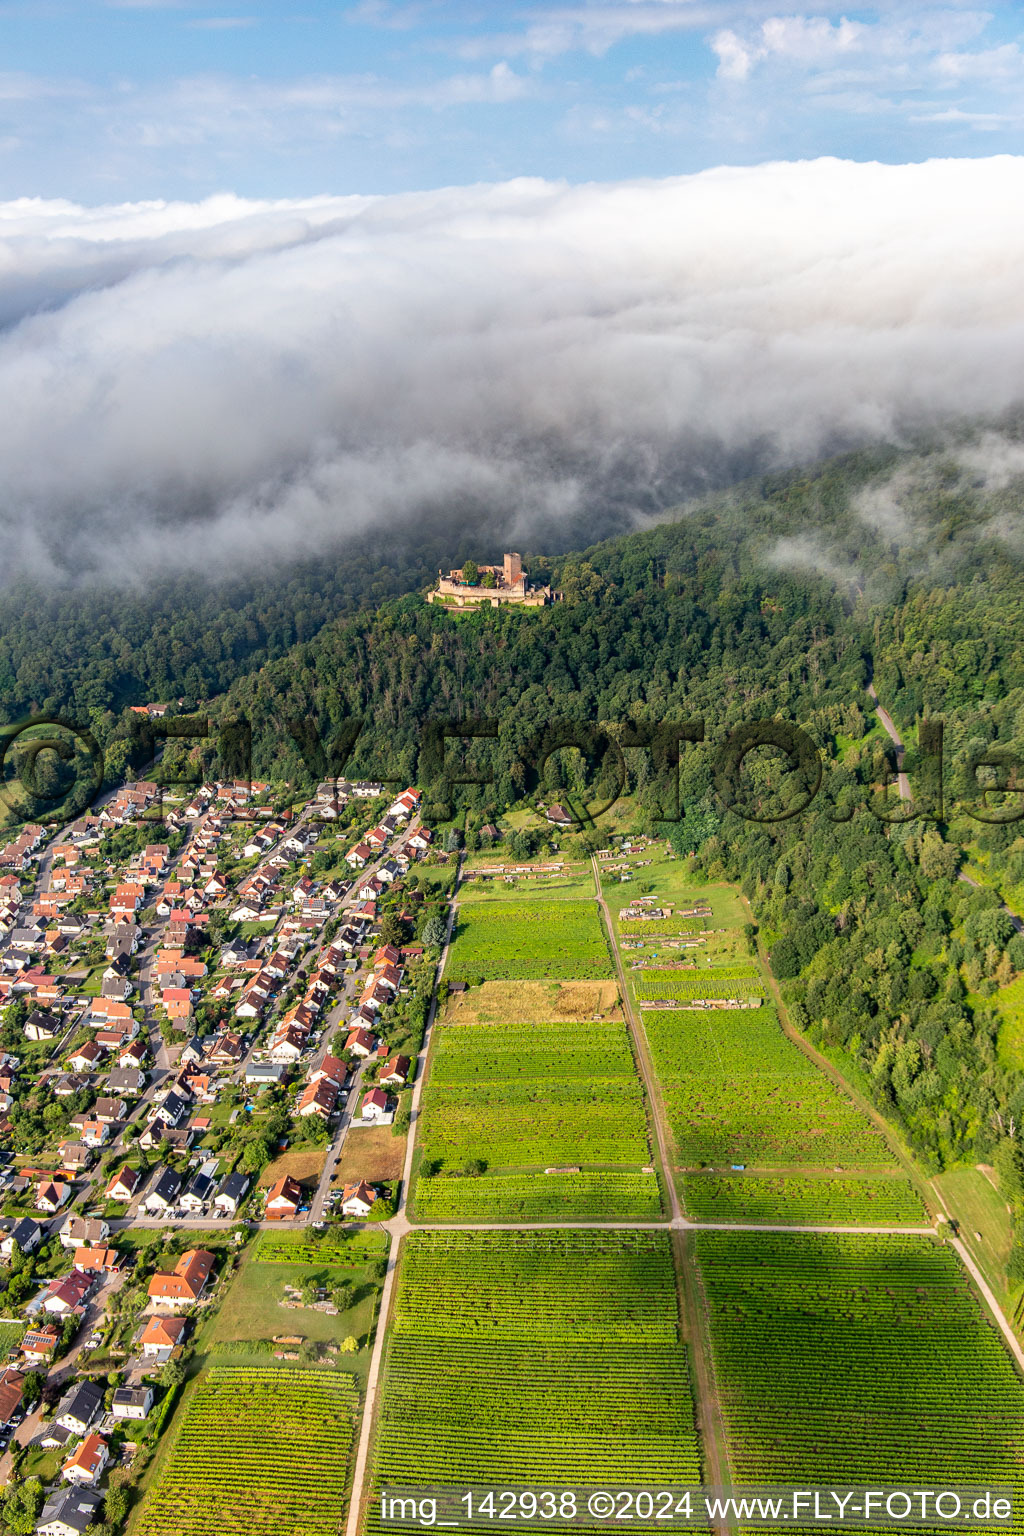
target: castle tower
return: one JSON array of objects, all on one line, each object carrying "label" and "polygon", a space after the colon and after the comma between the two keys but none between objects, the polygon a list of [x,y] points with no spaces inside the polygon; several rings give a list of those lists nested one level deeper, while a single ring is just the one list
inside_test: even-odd
[{"label": "castle tower", "polygon": [[522,577],[522,567],[521,556],[517,553],[505,552],[503,564],[505,585],[509,587],[515,587],[520,581]]}]

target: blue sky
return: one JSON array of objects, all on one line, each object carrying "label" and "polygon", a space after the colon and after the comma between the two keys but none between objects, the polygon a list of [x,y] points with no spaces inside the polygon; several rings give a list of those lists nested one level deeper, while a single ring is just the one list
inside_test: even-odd
[{"label": "blue sky", "polygon": [[305,197],[321,193],[396,192],[525,176],[604,181],[826,155],[893,163],[1021,151],[1024,120],[1024,11],[1019,5],[891,4],[871,7],[778,5],[766,0],[606,0],[602,3],[473,4],[470,0],[359,0],[333,4],[304,0],[0,0],[0,198],[63,197],[86,203],[162,198],[194,199],[225,189],[255,198]]}]

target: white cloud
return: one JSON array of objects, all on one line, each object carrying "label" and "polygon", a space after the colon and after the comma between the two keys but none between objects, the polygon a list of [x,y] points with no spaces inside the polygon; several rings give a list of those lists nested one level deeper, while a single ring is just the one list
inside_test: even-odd
[{"label": "white cloud", "polygon": [[[651,511],[735,470],[799,462],[840,446],[885,439],[949,417],[1000,412],[1024,398],[1024,158],[895,166],[825,161],[718,170],[672,180],[572,187],[533,180],[415,194],[258,203],[227,196],[192,205],[157,202],[90,209],[28,198],[0,205],[0,547],[40,571],[99,569],[127,579],[174,569],[216,571],[319,551],[350,529],[375,527],[384,541],[401,518],[462,504],[526,532],[537,515]],[[877,504],[864,509],[875,521],[893,514]]]},{"label": "white cloud", "polygon": [[736,7],[711,0],[630,0],[624,4],[597,4],[578,6],[529,7],[526,11],[521,29],[463,39],[458,50],[466,58],[484,57],[499,52],[509,55],[525,54],[540,62],[573,52],[585,52],[601,57],[617,44],[631,38],[657,37],[670,32],[702,30],[719,23],[725,10],[732,11]]},{"label": "white cloud", "polygon": [[210,17],[191,20],[188,25],[193,28],[201,30],[218,31],[246,29],[256,26],[258,18],[251,16],[229,16],[227,17]]}]

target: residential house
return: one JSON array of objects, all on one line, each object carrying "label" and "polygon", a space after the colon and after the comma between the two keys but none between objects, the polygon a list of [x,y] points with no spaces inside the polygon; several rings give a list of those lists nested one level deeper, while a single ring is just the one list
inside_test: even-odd
[{"label": "residential house", "polygon": [[408,1080],[411,1062],[407,1056],[397,1054],[386,1062],[379,1075],[378,1080],[379,1084],[384,1087],[404,1087]]},{"label": "residential house", "polygon": [[110,1096],[105,1096],[97,1099],[91,1110],[91,1114],[94,1119],[105,1124],[113,1124],[121,1121],[125,1118],[127,1106],[122,1098]]},{"label": "residential house", "polygon": [[65,1249],[76,1249],[83,1246],[93,1247],[102,1246],[110,1234],[110,1226],[106,1220],[93,1218],[88,1219],[72,1212],[66,1217],[59,1230],[60,1242]]},{"label": "residential house", "polygon": [[24,1026],[24,1034],[29,1040],[38,1041],[51,1041],[57,1038],[63,1031],[65,1026],[51,1015],[36,1009],[29,1017]]},{"label": "residential house", "polygon": [[106,1441],[97,1433],[89,1433],[65,1463],[62,1469],[62,1475],[66,1481],[81,1486],[91,1487],[97,1485],[109,1460],[109,1451]]},{"label": "residential house", "polygon": [[326,1080],[321,1080],[315,1083],[308,1084],[300,1098],[296,1111],[298,1117],[305,1117],[315,1114],[326,1121],[334,1110],[337,1099],[338,1090],[334,1084]]},{"label": "residential house", "polygon": [[0,1370],[0,1426],[8,1427],[22,1405],[23,1397],[24,1376],[21,1371],[12,1367]]},{"label": "residential house", "polygon": [[124,1387],[114,1388],[111,1411],[113,1418],[123,1420],[145,1420],[152,1406],[154,1395],[152,1387],[145,1383],[137,1387]]},{"label": "residential house", "polygon": [[289,1175],[285,1175],[274,1183],[268,1191],[264,1217],[269,1220],[291,1219],[297,1215],[303,1198],[302,1189],[296,1180]]},{"label": "residential house", "polygon": [[341,1206],[342,1212],[346,1215],[359,1218],[367,1216],[378,1199],[378,1192],[364,1181],[357,1183],[344,1185]]},{"label": "residential house", "polygon": [[37,1536],[83,1536],[93,1522],[102,1504],[102,1494],[94,1489],[76,1487],[72,1485],[58,1490],[47,1498],[34,1529]]},{"label": "residential house", "polygon": [[105,1198],[109,1200],[126,1202],[132,1199],[138,1187],[142,1177],[140,1170],[127,1164],[115,1174],[108,1185],[105,1192]]},{"label": "residential house", "polygon": [[205,1049],[199,1037],[194,1037],[187,1042],[179,1058],[179,1066],[198,1065],[205,1059]]},{"label": "residential house", "polygon": [[81,1308],[93,1285],[93,1277],[81,1271],[72,1270],[70,1274],[62,1278],[58,1277],[51,1281],[42,1304],[45,1311],[62,1317]]},{"label": "residential house", "polygon": [[37,1209],[53,1215],[70,1197],[72,1186],[68,1183],[56,1183],[49,1180],[45,1180],[40,1183],[37,1193],[35,1203]]},{"label": "residential house", "polygon": [[60,1143],[59,1148],[63,1164],[66,1169],[73,1171],[83,1171],[91,1167],[94,1160],[94,1155],[92,1149],[81,1142],[68,1140]]},{"label": "residential house", "polygon": [[16,1252],[26,1255],[32,1253],[42,1241],[43,1227],[31,1217],[22,1217],[16,1221],[9,1231],[0,1239],[0,1257],[10,1260]]},{"label": "residential house", "polygon": [[76,1248],[74,1256],[74,1268],[95,1274],[112,1273],[118,1270],[121,1264],[121,1256],[117,1248],[83,1246]]},{"label": "residential house", "polygon": [[250,1179],[243,1174],[236,1172],[227,1175],[222,1182],[214,1200],[214,1205],[232,1215],[236,1214],[249,1187]]},{"label": "residential house", "polygon": [[322,1081],[327,1081],[339,1089],[344,1086],[348,1076],[348,1067],[341,1059],[329,1053],[325,1053],[309,1073],[308,1078],[309,1083],[313,1084]]},{"label": "residential house", "polygon": [[183,1317],[169,1317],[153,1316],[149,1320],[139,1339],[143,1358],[159,1364],[165,1363],[171,1356],[172,1352],[182,1343],[186,1335],[188,1326],[187,1319]]},{"label": "residential house", "polygon": [[54,1418],[55,1423],[75,1434],[85,1436],[103,1406],[103,1390],[94,1383],[87,1380],[74,1383],[58,1405]]},{"label": "residential house", "polygon": [[364,1095],[361,1107],[361,1116],[364,1121],[383,1121],[390,1112],[389,1101],[386,1093],[381,1088],[373,1088]]},{"label": "residential house", "polygon": [[155,1106],[149,1119],[163,1124],[171,1128],[175,1128],[181,1125],[191,1112],[189,1101],[181,1094],[171,1089],[159,1105]]},{"label": "residential house", "polygon": [[349,1034],[346,1040],[345,1050],[358,1057],[365,1058],[371,1055],[376,1047],[377,1041],[376,1037],[364,1028],[355,1028]]},{"label": "residential house", "polygon": [[82,1114],[72,1117],[71,1124],[86,1147],[95,1148],[103,1146],[109,1140],[111,1132],[109,1124],[95,1119],[89,1114]]},{"label": "residential house", "polygon": [[271,1062],[284,1063],[292,1063],[298,1060],[305,1046],[306,1032],[286,1025],[276,1033],[270,1045],[269,1054]]},{"label": "residential house", "polygon": [[180,1199],[181,1206],[193,1213],[201,1213],[213,1197],[215,1185],[212,1176],[201,1171],[195,1175],[190,1186],[183,1194]]},{"label": "residential house", "polygon": [[55,1357],[55,1353],[61,1338],[61,1331],[55,1323],[47,1323],[37,1328],[29,1328],[22,1337],[21,1348],[27,1363],[31,1365],[48,1365]]},{"label": "residential house", "polygon": [[162,1171],[146,1197],[144,1203],[146,1210],[153,1214],[165,1212],[175,1205],[182,1181],[178,1174],[169,1167]]},{"label": "residential house", "polygon": [[70,1067],[77,1072],[86,1072],[94,1070],[102,1060],[104,1055],[104,1050],[91,1039],[76,1050],[69,1060]]},{"label": "residential house", "polygon": [[258,1089],[278,1086],[285,1080],[287,1073],[287,1068],[283,1063],[261,1062],[250,1062],[245,1069],[245,1085]]},{"label": "residential house", "polygon": [[215,1255],[203,1249],[190,1249],[183,1254],[171,1272],[159,1272],[151,1278],[148,1290],[149,1301],[152,1307],[173,1310],[179,1306],[194,1303],[202,1294],[215,1265]]}]

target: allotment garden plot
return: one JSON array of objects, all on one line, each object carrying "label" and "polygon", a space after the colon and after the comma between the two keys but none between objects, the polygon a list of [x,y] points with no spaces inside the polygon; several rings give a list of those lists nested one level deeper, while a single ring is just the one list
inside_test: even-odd
[{"label": "allotment garden plot", "polygon": [[[434,1232],[413,1234],[404,1245],[393,1322],[379,1398],[379,1415],[373,1461],[373,1487],[483,1484],[541,1489],[562,1484],[691,1485],[700,1479],[700,1456],[684,1345],[680,1342],[675,1278],[668,1234],[609,1230],[598,1232]],[[378,1532],[378,1507],[371,1491],[366,1530]]]},{"label": "allotment garden plot", "polygon": [[420,1133],[422,1155],[415,1199],[415,1217],[421,1221],[659,1217],[662,1209],[658,1181],[651,1168],[646,1104],[623,1020],[606,1021],[438,1026],[424,1099]]},{"label": "allotment garden plot", "polygon": [[1017,1502],[1024,1494],[1024,1386],[997,1331],[983,1314],[952,1250],[935,1238],[902,1235],[701,1232],[695,1241],[708,1300],[716,1382],[728,1438],[730,1464],[736,1484],[926,1488],[1014,1487]]},{"label": "allotment garden plot", "polygon": [[460,904],[455,939],[445,973],[445,980],[507,980],[564,979],[597,980],[612,977],[613,969],[595,900],[525,898]]},{"label": "allotment garden plot", "polygon": [[146,1494],[134,1528],[138,1536],[336,1536],[345,1513],[349,1454],[358,1399],[352,1376],[337,1370],[214,1367],[197,1383],[174,1433],[173,1443],[152,1488]]}]

